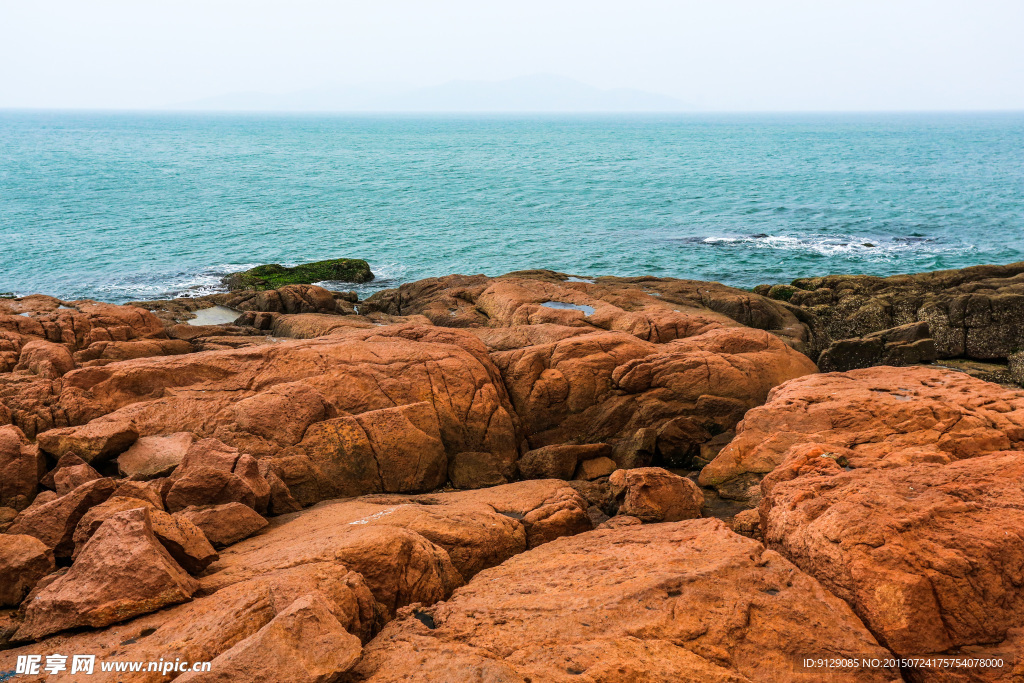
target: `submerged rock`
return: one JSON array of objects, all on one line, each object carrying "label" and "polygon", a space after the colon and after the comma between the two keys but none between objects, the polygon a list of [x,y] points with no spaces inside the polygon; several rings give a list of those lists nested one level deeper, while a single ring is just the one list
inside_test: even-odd
[{"label": "submerged rock", "polygon": [[275,289],[288,285],[301,284],[309,285],[320,281],[336,281],[361,283],[373,280],[374,276],[365,260],[359,259],[334,259],[303,264],[293,267],[286,267],[276,264],[261,265],[243,272],[232,273],[224,278],[224,282],[230,290],[253,290],[257,291]]}]

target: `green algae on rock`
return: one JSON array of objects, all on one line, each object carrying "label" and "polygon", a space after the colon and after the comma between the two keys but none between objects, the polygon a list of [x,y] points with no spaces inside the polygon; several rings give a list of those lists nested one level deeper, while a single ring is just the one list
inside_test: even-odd
[{"label": "green algae on rock", "polygon": [[342,258],[303,264],[291,268],[276,264],[268,264],[255,267],[246,271],[229,274],[223,280],[231,291],[242,290],[251,290],[260,291],[274,289],[291,284],[310,284],[323,281],[336,281],[360,283],[372,281],[375,277],[366,261],[361,259],[350,259]]}]

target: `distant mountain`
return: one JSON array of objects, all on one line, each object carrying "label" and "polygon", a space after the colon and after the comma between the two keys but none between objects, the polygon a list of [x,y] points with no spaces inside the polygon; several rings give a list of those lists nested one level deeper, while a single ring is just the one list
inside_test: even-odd
[{"label": "distant mountain", "polygon": [[670,96],[625,88],[601,89],[564,77],[549,75],[534,75],[493,82],[461,80],[424,88],[405,88],[393,85],[340,87],[306,90],[283,94],[239,93],[209,98],[172,105],[172,109],[216,111],[375,112],[661,112],[690,110],[694,108]]}]

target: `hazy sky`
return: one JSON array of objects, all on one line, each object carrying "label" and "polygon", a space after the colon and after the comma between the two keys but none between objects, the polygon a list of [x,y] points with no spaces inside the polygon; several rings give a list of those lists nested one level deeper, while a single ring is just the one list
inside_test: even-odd
[{"label": "hazy sky", "polygon": [[240,91],[282,92],[333,85],[391,82],[422,86],[458,79],[494,80],[541,72],[568,76],[599,87],[630,87],[666,94],[711,110],[1024,109],[1024,0],[631,0],[622,2],[563,0],[276,0],[0,0],[0,107],[147,108]]}]

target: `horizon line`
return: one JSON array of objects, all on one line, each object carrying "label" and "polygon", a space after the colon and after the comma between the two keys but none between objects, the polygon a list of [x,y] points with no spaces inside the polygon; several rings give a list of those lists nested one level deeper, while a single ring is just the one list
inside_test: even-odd
[{"label": "horizon line", "polygon": [[883,109],[645,109],[629,110],[433,110],[386,110],[330,109],[319,110],[285,109],[198,109],[167,107],[64,107],[0,106],[0,112],[77,113],[136,113],[159,114],[265,114],[288,115],[357,115],[364,116],[397,115],[577,115],[585,114],[606,115],[631,115],[635,114],[656,115],[753,114],[945,114],[972,113],[1024,113],[1024,107],[1013,108]]}]

